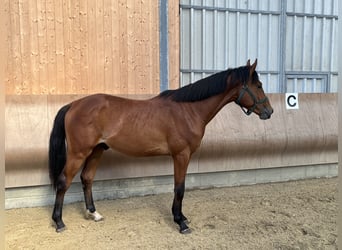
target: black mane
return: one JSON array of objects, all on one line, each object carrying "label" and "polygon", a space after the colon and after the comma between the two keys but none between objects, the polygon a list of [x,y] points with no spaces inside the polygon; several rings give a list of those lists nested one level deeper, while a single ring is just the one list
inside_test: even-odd
[{"label": "black mane", "polygon": [[[170,98],[174,101],[179,102],[191,102],[200,101],[219,94],[224,92],[228,88],[226,80],[229,75],[233,76],[232,77],[232,84],[236,84],[238,82],[247,82],[249,75],[249,67],[243,66],[238,68],[225,70],[217,73],[205,78],[175,90],[167,90],[161,93],[160,93],[159,97]],[[257,77],[256,71],[253,77]]]}]

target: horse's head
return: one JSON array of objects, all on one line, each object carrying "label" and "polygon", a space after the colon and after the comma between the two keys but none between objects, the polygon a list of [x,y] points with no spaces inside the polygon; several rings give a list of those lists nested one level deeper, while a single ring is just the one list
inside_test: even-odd
[{"label": "horse's head", "polygon": [[268,99],[266,96],[262,87],[262,84],[255,69],[257,65],[257,60],[250,66],[250,61],[249,59],[246,66],[249,71],[249,75],[240,85],[237,99],[235,101],[242,109],[247,116],[254,112],[262,119],[265,120],[270,118],[273,112],[273,108],[272,108]]}]

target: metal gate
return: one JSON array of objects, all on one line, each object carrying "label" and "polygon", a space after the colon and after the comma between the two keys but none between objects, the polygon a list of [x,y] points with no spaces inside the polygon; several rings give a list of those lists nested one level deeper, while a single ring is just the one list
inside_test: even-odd
[{"label": "metal gate", "polygon": [[265,91],[269,93],[288,92],[337,92],[337,36],[336,36],[338,13],[337,0],[304,0],[300,1],[288,0],[180,0],[181,52],[180,73],[182,86],[195,81],[213,73],[232,67],[244,65],[248,59],[258,58],[258,72],[265,86]]}]

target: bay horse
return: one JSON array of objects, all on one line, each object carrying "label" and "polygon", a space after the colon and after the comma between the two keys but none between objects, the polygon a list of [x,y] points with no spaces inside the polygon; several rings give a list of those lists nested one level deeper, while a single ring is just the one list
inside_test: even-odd
[{"label": "bay horse", "polygon": [[143,157],[144,156],[169,155],[173,158],[174,166],[174,197],[172,207],[173,221],[179,225],[181,233],[187,233],[191,231],[187,225],[187,219],[182,212],[182,204],[185,188],[185,178],[189,162],[192,155],[200,145],[206,126],[225,105],[233,101],[242,108],[245,114],[249,115],[254,112],[263,120],[269,119],[274,110],[264,92],[256,70],[257,60],[251,65],[249,59],[247,65],[217,73],[196,82],[175,90],[167,90],[148,100],[136,100],[123,98],[105,94],[94,94],[72,102],[59,110],[55,118],[49,144],[49,174],[56,196],[52,218],[56,225],[56,232],[65,230],[65,225],[62,219],[62,209],[65,195],[74,177],[82,166],[81,179],[84,195],[87,214],[96,221],[103,220],[102,215],[96,211],[92,194],[92,184],[99,161],[104,151],[110,148],[127,155]]}]

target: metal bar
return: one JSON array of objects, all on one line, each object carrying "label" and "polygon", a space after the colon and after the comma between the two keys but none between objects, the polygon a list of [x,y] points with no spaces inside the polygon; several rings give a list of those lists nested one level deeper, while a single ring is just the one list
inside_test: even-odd
[{"label": "metal bar", "polygon": [[[180,71],[182,73],[191,73],[191,72],[199,74],[198,73],[210,74],[220,72],[227,69],[224,69],[192,69],[187,69],[181,68]],[[260,74],[265,74],[278,75],[279,73],[279,71],[266,71],[258,70],[257,72]]]},{"label": "metal bar", "polygon": [[314,70],[315,61],[316,45],[315,41],[316,31],[316,17],[313,18],[312,36],[313,46],[312,51],[311,66],[311,70]]},{"label": "metal bar", "polygon": [[315,78],[322,78],[326,76],[332,72],[326,71],[287,71],[286,73],[288,78],[292,76],[293,77],[299,77],[299,78],[303,77],[310,78],[310,77]]},{"label": "metal bar", "polygon": [[333,66],[333,62],[335,49],[334,44],[335,46],[334,40],[335,42],[335,20],[332,20],[331,31],[331,40],[330,55],[329,66],[329,70],[331,71]]},{"label": "metal bar", "polygon": [[[206,11],[204,8],[202,11],[202,68],[206,68],[205,61],[206,63],[206,35],[205,37],[206,31]],[[204,6],[206,0],[203,0],[202,3]],[[202,78],[204,77],[205,73],[202,72]]]},{"label": "metal bar", "polygon": [[303,37],[302,50],[302,54],[301,52],[302,56],[301,65],[301,69],[304,70],[304,66],[305,62],[304,58],[305,56],[305,52],[306,38],[305,34],[306,30],[306,24],[307,18],[305,15],[303,22]]},{"label": "metal bar", "polygon": [[[213,44],[213,53],[212,53],[214,58],[213,59],[213,66],[215,70],[217,67],[217,60],[218,56],[217,56],[218,38],[218,31],[217,22],[218,24],[217,10],[214,10],[213,30],[214,34],[213,39],[214,39]],[[215,0],[214,3],[214,5],[217,5],[217,1]]]},{"label": "metal bar", "polygon": [[[303,18],[303,27],[302,34],[303,38],[302,40],[301,57],[301,67],[300,67],[302,71],[304,70],[305,60],[305,52],[306,38],[305,34],[306,30],[306,24],[307,18],[305,15]],[[303,12],[307,11],[306,10],[306,0],[304,0],[303,3]],[[306,81],[303,83],[306,84]]]},{"label": "metal bar", "polygon": [[[256,27],[257,31],[256,46],[256,58],[259,58],[260,52],[260,17],[261,15],[260,12],[257,16],[257,20]],[[260,0],[257,0],[257,8],[260,9]]]},{"label": "metal bar", "polygon": [[[329,71],[332,71],[333,66],[334,54],[335,49],[334,45],[335,37],[335,19],[332,20],[331,31],[331,41],[330,54],[329,67]],[[331,86],[331,75],[333,74],[331,74],[327,77],[326,92],[330,92]],[[333,0],[332,3],[331,9],[331,13],[332,15],[335,9],[335,1]]]},{"label": "metal bar", "polygon": [[315,4],[316,0],[313,0],[312,8],[311,12],[312,11],[313,14],[315,11],[316,2]]},{"label": "metal bar", "polygon": [[324,18],[329,19],[338,19],[338,16],[336,15],[317,14],[307,13],[291,12],[286,12],[287,16],[291,16],[304,17],[304,16],[309,17]]},{"label": "metal bar", "polygon": [[[247,57],[246,59],[250,57],[249,52],[250,43],[249,42],[250,38],[249,40],[249,32],[246,32],[246,44],[247,42],[246,49],[246,53]],[[247,24],[246,31],[248,31],[250,26],[250,15],[252,14],[248,13],[247,14]],[[251,2],[247,1],[246,2],[246,6],[247,4],[246,8],[249,9],[249,3]]]},{"label": "metal bar", "polygon": [[[184,64],[183,59],[184,61],[183,50],[183,45],[182,45],[184,37],[183,30],[182,32],[183,27],[182,23],[183,13],[182,8],[179,8],[179,12],[180,26],[179,28],[180,32],[179,37],[180,35],[180,68],[182,68]],[[184,85],[183,78],[183,74],[180,70],[180,86],[182,86]]]},{"label": "metal bar", "polygon": [[[225,67],[228,67],[229,57],[228,59],[229,55],[229,41],[228,37],[229,31],[229,14],[226,10],[225,15],[225,44],[224,42],[225,46],[225,52],[224,50],[225,56],[225,61],[224,63]],[[224,3],[227,4],[227,2]]]},{"label": "metal bar", "polygon": [[330,74],[328,74],[327,76],[326,74],[325,83],[326,81],[325,92],[327,93],[331,91],[329,91],[330,89]]},{"label": "metal bar", "polygon": [[[235,46],[236,50],[235,59],[235,64],[238,64],[239,59],[238,58],[240,57],[238,57],[240,49],[239,36],[239,34],[237,34],[236,35],[236,48]],[[240,24],[240,12],[237,12],[236,15],[236,29],[237,33],[238,33],[239,28]]]},{"label": "metal bar", "polygon": [[291,64],[291,70],[295,69],[294,68],[295,61],[295,57],[296,43],[295,44],[296,38],[296,24],[297,18],[298,17],[294,16],[293,25],[292,29],[293,29],[292,46]]},{"label": "metal bar", "polygon": [[270,48],[268,49],[267,50],[267,69],[271,68],[270,67],[271,53],[270,54],[271,42],[272,37],[271,35],[272,33],[271,18],[272,17],[270,13],[268,16],[268,35],[267,48]]},{"label": "metal bar", "polygon": [[286,14],[287,0],[283,0],[282,2],[281,0],[281,13],[279,25],[280,25],[279,30],[280,30],[279,39],[280,54],[279,59],[279,79],[280,85],[278,91],[281,92],[285,93],[286,91],[285,67],[286,53]]},{"label": "metal bar", "polygon": [[332,0],[331,5],[331,14],[333,14],[335,9],[336,11],[338,8],[335,3],[337,3],[337,1],[333,0]]},{"label": "metal bar", "polygon": [[[246,40],[247,44],[246,49],[246,54],[248,58],[250,53],[249,49],[250,45],[249,33],[250,32],[246,32]],[[247,16],[247,25],[246,30],[248,31],[250,26],[250,15],[252,14],[248,13]]]},{"label": "metal bar", "polygon": [[221,12],[226,12],[224,11],[233,12],[245,13],[258,14],[262,14],[266,15],[270,14],[275,15],[280,15],[281,13],[277,11],[272,11],[254,10],[245,9],[235,8],[218,7],[208,6],[188,5],[184,4],[180,4],[180,8],[187,9],[191,9],[200,10],[205,9],[209,11],[213,11],[215,10]]},{"label": "metal bar", "polygon": [[[324,49],[326,37],[324,34],[325,29],[326,25],[326,18],[323,18],[322,23],[322,37],[321,35],[322,39],[321,50],[320,70],[323,70],[323,63]],[[322,14],[326,13],[325,12],[325,5],[323,0],[322,2]]]},{"label": "metal bar", "polygon": [[[258,14],[257,23],[258,21],[257,32],[257,57],[259,57],[261,53],[260,54],[261,40],[261,31],[260,33],[261,29],[261,14]],[[259,1],[258,3],[260,3]]]},{"label": "metal bar", "polygon": [[[194,56],[193,45],[193,41],[194,33],[193,35],[194,30],[193,25],[194,27],[193,15],[194,9],[190,9],[190,69],[194,68],[193,67]],[[190,74],[190,83],[193,82],[194,77],[194,73],[192,71]],[[193,1],[191,0],[190,5],[191,3],[191,6]]]},{"label": "metal bar", "polygon": [[325,37],[324,32],[326,24],[325,20],[326,21],[325,17],[324,19],[323,17],[322,26],[322,32],[321,30],[322,38],[321,50],[320,61],[320,70],[323,70],[323,59],[324,53]]},{"label": "metal bar", "polygon": [[159,31],[160,53],[160,91],[168,90],[169,86],[169,71],[168,44],[168,0],[159,0],[159,15],[160,27]]}]

